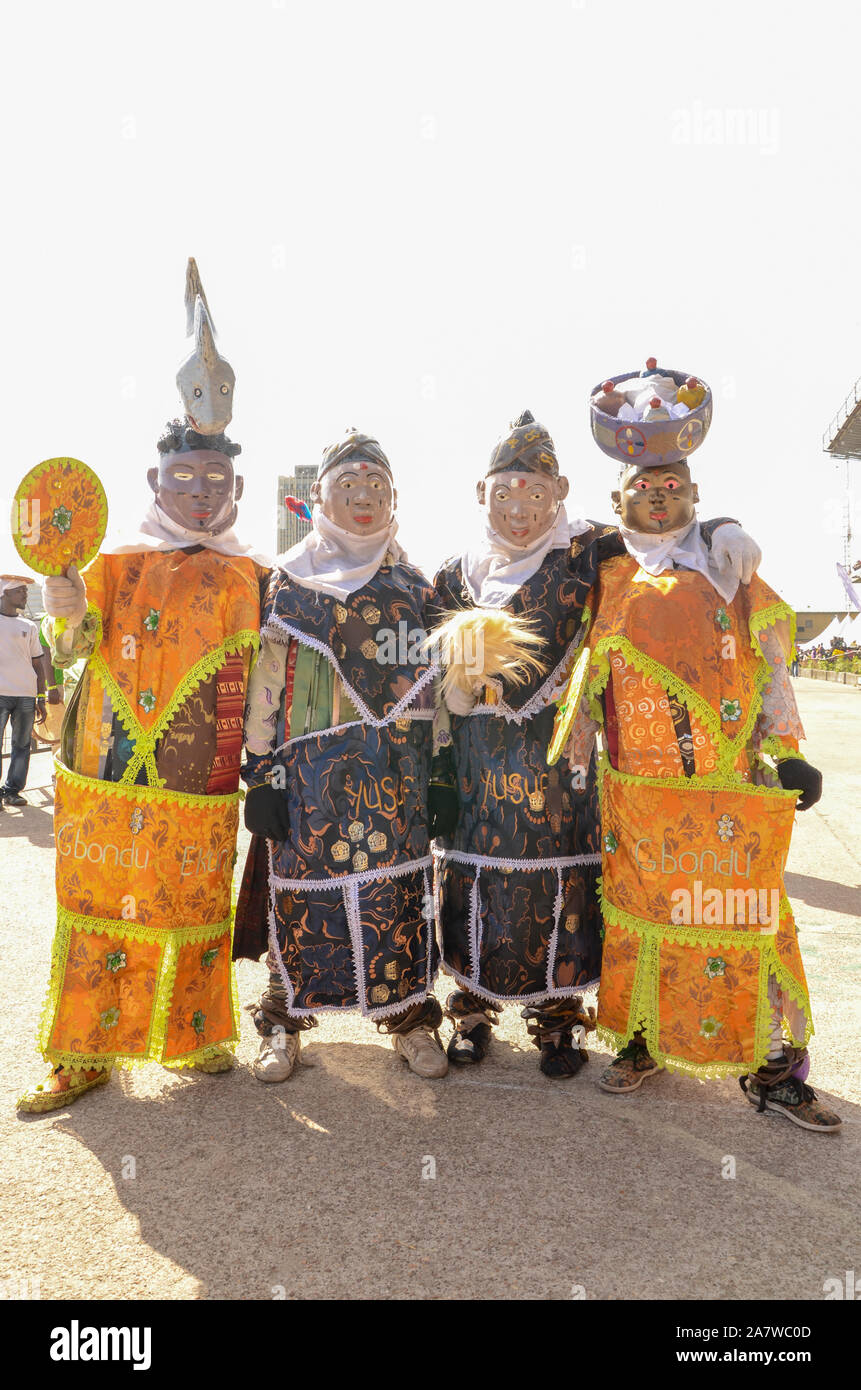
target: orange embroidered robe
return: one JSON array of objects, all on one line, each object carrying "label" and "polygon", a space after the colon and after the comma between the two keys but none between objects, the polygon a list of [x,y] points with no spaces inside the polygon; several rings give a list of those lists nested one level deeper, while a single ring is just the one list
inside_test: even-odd
[{"label": "orange embroidered robe", "polygon": [[175,1066],[189,1065],[214,1045],[232,1045],[238,1036],[231,956],[231,887],[238,822],[242,718],[249,666],[258,638],[262,570],[253,560],[204,550],[100,555],[85,573],[90,609],[76,639],[90,658],[70,707],[56,769],[55,817],[57,917],[50,988],[39,1039],[47,1060],[83,1067],[152,1060]]},{"label": "orange embroidered robe", "polygon": [[794,635],[794,614],[758,576],[728,604],[698,572],[682,569],[651,577],[627,554],[604,565],[582,662],[562,702],[569,719],[577,710],[568,749],[571,762],[580,762],[597,726],[602,726],[607,747],[601,765],[602,903],[605,931],[598,1017],[600,1034],[619,1046],[641,1031],[655,1060],[672,1068],[710,1075],[755,1071],[766,1058],[774,1003],[779,1004],[793,1041],[804,1044],[811,1030],[808,994],[794,921],[782,882],[798,793],[783,791],[762,755],[796,756],[801,730],[786,670]]}]

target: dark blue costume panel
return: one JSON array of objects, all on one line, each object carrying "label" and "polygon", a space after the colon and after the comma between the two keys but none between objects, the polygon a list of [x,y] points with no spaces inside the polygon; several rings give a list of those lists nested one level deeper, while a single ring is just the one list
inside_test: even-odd
[{"label": "dark blue costume panel", "polygon": [[537,1002],[560,995],[573,994],[594,983],[600,971],[601,943],[596,891],[597,865],[567,866],[528,871],[473,865],[446,858],[440,872],[439,888],[445,907],[443,919],[445,964],[465,987],[500,1001],[517,997],[519,1002]]},{"label": "dark blue costume panel", "polygon": [[286,981],[291,1013],[300,1015],[357,1006],[363,1014],[381,1016],[423,999],[432,985],[439,961],[431,924],[433,910],[430,864],[423,868],[396,875],[314,889],[283,888],[275,875],[271,880],[273,911],[282,977]]},{"label": "dark blue costume panel", "polygon": [[[439,842],[439,899],[444,967],[467,989],[494,1002],[538,1003],[557,997],[571,996],[596,983],[600,974],[602,929],[597,890],[600,867],[600,830],[594,756],[584,782],[574,778],[564,761],[548,769],[547,757],[556,709],[555,701],[581,627],[583,609],[603,554],[602,528],[594,528],[565,548],[550,551],[535,574],[511,597],[508,610],[529,620],[542,638],[545,669],[520,688],[504,684],[498,705],[480,705],[468,716],[451,715],[451,731],[461,811],[454,837]],[[463,582],[460,560],[445,566],[436,579],[436,601],[442,611],[476,606]]]},{"label": "dark blue costume panel", "polygon": [[276,847],[277,873],[286,878],[318,878],[397,865],[429,855],[427,802],[432,743],[431,722],[405,718],[381,728],[360,724],[290,742],[278,757],[285,770],[291,837]]},{"label": "dark blue costume panel", "polygon": [[342,681],[360,719],[331,729],[287,739],[284,747],[263,758],[249,757],[251,783],[282,767],[290,826],[289,838],[271,845],[270,948],[287,993],[291,1015],[354,1007],[375,1018],[397,1013],[426,998],[437,968],[428,819],[428,788],[431,764],[434,669],[418,650],[427,627],[432,589],[419,571],[406,564],[382,567],[368,584],[341,601],[298,585],[280,570],[274,572],[264,608],[262,631],[269,640],[287,644],[294,639],[323,654]]},{"label": "dark blue costume panel", "polygon": [[[434,592],[422,573],[406,562],[382,567],[369,583],[342,600],[303,587],[275,571],[265,602],[261,630],[270,639],[285,641],[293,634],[326,655],[345,682],[356,707],[370,721],[389,719],[400,707],[414,707],[419,687],[424,691],[431,671],[428,660],[422,658],[418,649],[426,630],[427,615]],[[432,694],[425,692],[424,707],[432,708]],[[383,630],[393,638],[377,640]]]}]

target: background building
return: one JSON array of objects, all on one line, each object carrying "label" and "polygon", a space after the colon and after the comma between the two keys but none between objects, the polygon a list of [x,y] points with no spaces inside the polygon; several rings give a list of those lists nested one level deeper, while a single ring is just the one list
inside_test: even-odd
[{"label": "background building", "polygon": [[292,496],[306,502],[310,506],[310,488],[317,475],[317,465],[298,465],[293,476],[279,476],[278,483],[276,540],[276,554],[280,554],[291,547],[308,533],[310,523],[302,520],[287,508],[284,501],[286,496]]}]

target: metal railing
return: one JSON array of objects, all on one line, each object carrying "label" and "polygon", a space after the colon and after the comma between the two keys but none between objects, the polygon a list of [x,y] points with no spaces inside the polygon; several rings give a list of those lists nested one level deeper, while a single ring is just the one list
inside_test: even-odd
[{"label": "metal railing", "polygon": [[828,452],[830,447],[840,430],[855,408],[861,401],[861,377],[855,383],[852,389],[831,421],[822,438],[823,449]]}]

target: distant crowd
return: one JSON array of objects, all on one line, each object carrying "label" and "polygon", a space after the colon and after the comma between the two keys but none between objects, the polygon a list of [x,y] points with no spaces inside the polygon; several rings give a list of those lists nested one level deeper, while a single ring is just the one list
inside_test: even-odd
[{"label": "distant crowd", "polygon": [[800,659],[817,659],[834,660],[861,656],[861,646],[856,642],[847,647],[835,645],[826,649],[822,644],[807,647],[799,650]]}]

